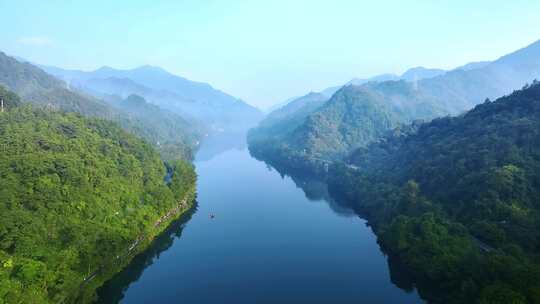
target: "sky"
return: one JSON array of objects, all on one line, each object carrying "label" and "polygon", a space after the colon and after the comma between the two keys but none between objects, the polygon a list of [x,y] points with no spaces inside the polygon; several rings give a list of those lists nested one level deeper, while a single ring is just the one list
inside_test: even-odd
[{"label": "sky", "polygon": [[540,39],[540,0],[501,1],[497,0],[411,1],[285,0],[228,0],[160,1],[118,0],[112,1],[0,0],[0,18],[0,51],[37,63],[73,69],[92,70],[105,65],[125,69],[148,64],[161,67],[173,73],[193,80],[206,82],[219,89],[263,109],[292,97],[344,83],[354,77],[362,78],[384,73],[401,73],[410,67],[420,66],[449,69],[472,61],[493,60]]}]

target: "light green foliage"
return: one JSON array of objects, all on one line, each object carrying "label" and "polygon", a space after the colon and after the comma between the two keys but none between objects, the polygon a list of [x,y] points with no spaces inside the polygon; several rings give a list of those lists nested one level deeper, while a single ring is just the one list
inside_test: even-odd
[{"label": "light green foliage", "polygon": [[125,132],[112,123],[97,119],[87,119],[75,114],[66,114],[20,106],[0,115],[0,212],[2,219],[0,226],[0,303],[56,303],[64,299],[72,300],[77,293],[83,280],[100,266],[113,264],[116,256],[125,252],[126,248],[142,233],[150,233],[156,220],[175,206],[194,184],[195,176],[192,166],[180,160],[169,166],[173,173],[173,183],[170,187],[163,181],[167,171],[158,153],[148,144]]}]

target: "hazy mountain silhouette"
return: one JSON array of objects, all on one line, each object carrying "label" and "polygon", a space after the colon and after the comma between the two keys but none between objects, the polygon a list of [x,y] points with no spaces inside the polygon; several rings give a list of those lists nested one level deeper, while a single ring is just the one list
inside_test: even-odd
[{"label": "hazy mountain silhouette", "polygon": [[43,66],[46,71],[64,80],[71,85],[95,96],[110,95],[118,95],[123,98],[131,94],[140,95],[150,102],[180,114],[189,115],[208,124],[215,129],[231,129],[242,128],[255,124],[263,116],[259,110],[234,97],[214,88],[206,83],[192,81],[170,73],[161,68],[147,65],[128,70],[120,70],[105,66],[94,71],[65,70],[60,68]]}]

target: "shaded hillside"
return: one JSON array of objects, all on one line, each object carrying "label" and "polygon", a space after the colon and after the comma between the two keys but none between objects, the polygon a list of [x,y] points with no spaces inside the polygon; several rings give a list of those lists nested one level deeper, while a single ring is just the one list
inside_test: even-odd
[{"label": "shaded hillside", "polygon": [[[361,86],[347,86],[338,91],[327,101],[321,106],[317,104],[290,104],[295,111],[287,112],[286,119],[271,119],[280,115],[280,111],[271,114],[256,128],[251,131],[248,138],[251,151],[260,158],[270,158],[283,163],[289,163],[297,169],[302,168],[319,171],[326,160],[336,160],[348,154],[352,149],[366,145],[376,140],[398,125],[411,122],[417,119],[429,119],[446,114],[430,96],[423,95],[413,84],[405,81],[389,81],[380,83],[374,82]],[[287,106],[282,109],[287,111]]]},{"label": "shaded hillside", "polygon": [[256,130],[250,132],[250,140],[263,140],[267,137],[283,135],[287,133],[287,131],[291,130],[302,124],[306,117],[322,106],[328,99],[325,95],[313,92],[296,99],[267,115],[259,124]]},{"label": "shaded hillside", "polygon": [[360,87],[350,86],[341,89],[323,106],[308,116],[302,124],[294,129],[284,139],[284,143],[294,149],[316,157],[331,158],[342,153],[346,153],[350,148],[366,144],[382,135],[388,129],[395,127],[399,119],[381,97],[372,91],[364,90]]},{"label": "shaded hillside", "polygon": [[354,152],[349,160],[355,167],[340,165],[330,171],[329,180],[333,194],[354,203],[376,226],[382,244],[389,253],[397,257],[409,268],[423,297],[437,303],[471,303],[481,299],[482,303],[539,303],[540,264],[537,259],[540,246],[540,115],[540,84],[536,83],[493,102],[486,102],[458,117],[437,119],[432,122],[410,128]]},{"label": "shaded hillside", "polygon": [[12,109],[21,105],[21,101],[19,97],[14,93],[10,91],[5,89],[4,87],[0,86],[0,99],[2,104],[2,108],[1,111],[6,112]]},{"label": "shaded hillside", "polygon": [[130,95],[125,99],[116,103],[115,106],[122,110],[128,117],[128,119],[123,119],[119,122],[121,126],[140,136],[155,146],[165,160],[179,159],[192,159],[193,156],[191,147],[198,147],[199,142],[206,132],[204,128],[196,123],[189,121],[178,115],[160,108],[154,105],[147,103],[144,98],[137,95]]}]

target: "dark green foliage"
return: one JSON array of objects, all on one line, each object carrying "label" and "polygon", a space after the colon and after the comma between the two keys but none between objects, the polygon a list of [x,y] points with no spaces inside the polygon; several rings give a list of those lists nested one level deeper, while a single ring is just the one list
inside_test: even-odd
[{"label": "dark green foliage", "polygon": [[440,303],[538,303],[540,290],[540,263],[538,259],[540,244],[540,104],[540,84],[536,83],[494,102],[487,101],[465,114],[454,118],[444,118],[398,130],[378,142],[357,150],[350,157],[348,162],[354,166],[342,164],[333,167],[329,175],[330,188],[333,193],[355,203],[356,208],[367,215],[375,226],[382,245],[392,256],[397,256],[411,272],[422,296],[431,301]]},{"label": "dark green foliage", "polygon": [[173,177],[171,185],[167,185],[164,180],[167,171],[158,153],[148,144],[121,130],[112,123],[96,119],[87,119],[73,113],[67,114],[22,106],[0,114],[0,233],[0,303],[58,303],[63,301],[72,302],[78,293],[83,280],[100,267],[114,267],[116,256],[123,254],[133,241],[141,234],[152,236],[159,232],[154,226],[155,221],[176,206],[180,199],[192,191],[195,181],[195,174],[192,167],[180,160],[169,166]]},{"label": "dark green foliage", "polygon": [[276,166],[284,165],[295,169],[314,168],[318,167],[317,160],[310,158],[306,154],[292,148],[286,139],[292,131],[301,126],[308,117],[319,109],[328,99],[326,96],[318,93],[311,93],[307,95],[296,99],[285,106],[271,113],[255,128],[250,130],[247,137],[250,151],[255,157],[262,158]]},{"label": "dark green foliage", "polygon": [[364,145],[381,136],[387,130],[395,126],[398,119],[393,114],[381,98],[377,95],[358,87],[350,86],[340,90],[322,107],[314,113],[308,116],[304,123],[293,131],[286,139],[287,143],[296,150],[301,150],[308,155],[316,157],[332,157],[348,152],[352,147]]},{"label": "dark green foliage", "polygon": [[[293,167],[301,167],[315,171],[319,171],[325,165],[320,160],[337,160],[348,154],[353,149],[365,146],[381,137],[390,130],[404,123],[412,122],[417,119],[430,119],[446,113],[443,109],[439,109],[436,100],[416,89],[413,84],[403,81],[388,81],[383,83],[376,82],[368,83],[361,86],[348,85],[339,90],[324,104],[315,108],[309,106],[315,102],[306,104],[296,109],[280,120],[273,119],[273,124],[269,126],[264,122],[257,128],[251,131],[249,138],[250,150],[255,154],[267,159],[274,159],[279,162],[288,164]],[[269,116],[271,118],[283,110],[279,110]]]}]

